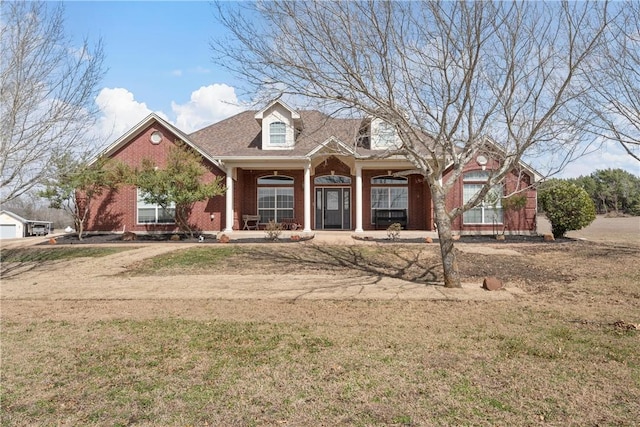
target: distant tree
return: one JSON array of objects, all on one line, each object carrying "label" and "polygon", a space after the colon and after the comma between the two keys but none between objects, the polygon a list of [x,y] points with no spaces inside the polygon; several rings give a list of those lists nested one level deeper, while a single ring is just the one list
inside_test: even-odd
[{"label": "distant tree", "polygon": [[34,220],[51,221],[56,228],[60,227],[64,228],[65,226],[73,224],[73,218],[65,210],[51,208],[48,200],[44,200],[38,193],[42,190],[34,191],[33,190],[3,204],[1,209],[10,211],[24,218]]},{"label": "distant tree", "polygon": [[77,46],[65,33],[63,4],[44,3],[43,1],[2,1],[0,25],[0,49],[2,56],[0,69],[0,203],[13,199],[45,182],[53,171],[58,157],[87,150],[91,142],[87,136],[96,119],[98,111],[94,99],[103,71],[104,54],[100,42],[92,48],[86,40]]},{"label": "distant tree", "polygon": [[578,230],[587,226],[596,219],[595,205],[585,190],[572,183],[561,180],[554,180],[548,183],[539,191],[538,198],[542,209],[551,223],[552,227],[552,232],[555,237],[562,237],[569,231],[574,230]]},{"label": "distant tree", "polygon": [[183,143],[179,141],[168,153],[165,167],[159,168],[153,160],[143,159],[141,165],[134,173],[134,183],[141,191],[143,200],[147,203],[160,205],[166,211],[174,210],[176,223],[180,230],[194,237],[194,228],[189,222],[190,215],[195,203],[215,196],[224,194],[225,189],[221,184],[220,176],[210,183],[203,182],[203,177],[207,171],[202,162],[202,157]]},{"label": "distant tree", "polygon": [[622,169],[608,169],[604,170],[597,170],[588,176],[583,176],[576,178],[567,180],[585,189],[595,203],[597,212],[601,214],[605,214],[611,211],[634,215],[640,215],[640,177],[634,175]]},{"label": "distant tree", "polygon": [[602,213],[607,213],[607,211],[622,212],[629,214],[639,214],[636,211],[640,202],[640,178],[622,169],[608,169],[604,170],[598,170],[590,175],[595,184],[595,194],[602,202]]},{"label": "distant tree", "polygon": [[[418,2],[383,1],[268,1],[260,2],[217,3],[217,17],[227,31],[221,39],[211,42],[216,61],[243,79],[253,92],[271,98],[282,95],[309,102],[335,114],[378,117],[394,129],[401,143],[397,150],[391,148],[385,155],[403,155],[423,174],[430,190],[439,237],[445,287],[460,287],[461,283],[451,225],[455,218],[480,203],[491,190],[518,166],[523,156],[543,156],[556,160],[556,171],[575,153],[584,136],[579,132],[587,118],[585,109],[577,108],[577,101],[588,90],[580,73],[586,60],[597,50],[609,22],[608,2],[542,2],[440,1]],[[455,189],[466,168],[480,153],[500,160],[484,186],[463,206],[447,206],[447,195]]]},{"label": "distant tree", "polygon": [[40,196],[48,200],[51,208],[64,210],[72,217],[79,240],[82,240],[86,224],[93,202],[106,191],[115,189],[129,180],[130,170],[123,164],[112,161],[105,158],[99,158],[93,163],[75,160],[71,154],[55,158],[54,176],[46,182],[45,189],[39,192]]}]

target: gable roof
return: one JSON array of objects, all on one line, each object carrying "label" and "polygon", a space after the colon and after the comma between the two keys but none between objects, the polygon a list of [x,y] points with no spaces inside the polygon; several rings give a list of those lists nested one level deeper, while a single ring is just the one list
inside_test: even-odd
[{"label": "gable roof", "polygon": [[357,156],[357,154],[354,149],[354,147],[350,146],[342,141],[332,136],[327,140],[321,143],[307,153],[307,156],[313,157],[318,154],[325,154],[329,155],[338,154],[342,154],[346,155]]},{"label": "gable roof", "polygon": [[29,222],[28,220],[12,212],[4,210],[2,210],[1,212],[0,210],[0,215],[3,214],[9,216],[22,223],[26,223]]},{"label": "gable roof", "polygon": [[290,112],[294,120],[300,119],[300,114],[295,110],[289,106],[289,105],[278,99],[276,99],[268,104],[267,106],[260,110],[255,113],[254,118],[259,121],[263,119],[266,112],[274,105],[279,104]]},{"label": "gable roof", "polygon": [[142,131],[152,125],[154,122],[159,124],[170,131],[175,136],[191,147],[206,159],[218,167],[222,168],[220,162],[216,159],[212,157],[210,153],[200,147],[195,143],[183,132],[156,114],[155,113],[151,113],[114,142],[93,159],[92,163],[96,161],[101,156],[109,156],[111,155],[127,144]]},{"label": "gable roof", "polygon": [[295,146],[287,150],[262,150],[262,129],[255,117],[257,111],[246,111],[192,133],[189,138],[209,153],[215,153],[215,158],[236,157],[300,157],[305,156],[310,152],[333,137],[337,140],[351,142],[356,140],[361,121],[360,119],[350,119],[334,118],[315,110],[304,110],[299,112],[300,118],[304,125],[297,136]]}]

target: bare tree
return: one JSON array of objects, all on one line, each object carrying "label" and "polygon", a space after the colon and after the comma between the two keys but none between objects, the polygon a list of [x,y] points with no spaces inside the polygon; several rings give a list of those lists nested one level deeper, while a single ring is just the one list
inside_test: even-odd
[{"label": "bare tree", "polygon": [[1,3],[0,44],[2,58],[0,72],[0,203],[16,198],[42,183],[50,175],[54,158],[69,152],[79,153],[87,149],[89,129],[94,124],[97,111],[94,100],[98,84],[103,74],[103,51],[100,43],[93,47],[85,40],[78,47],[64,32],[63,5],[53,6],[42,2],[12,1]]},{"label": "bare tree", "polygon": [[607,32],[608,43],[602,44],[600,54],[587,63],[586,73],[592,89],[585,100],[587,105],[594,113],[591,129],[596,135],[619,142],[629,155],[640,162],[640,3],[636,1],[630,1],[616,4],[619,8],[617,19]]},{"label": "bare tree", "polygon": [[[518,166],[523,156],[551,155],[559,169],[576,154],[583,135],[578,131],[589,113],[576,102],[588,88],[576,76],[577,70],[598,46],[607,24],[607,4],[601,3],[478,2],[332,2],[316,1],[300,2],[274,1],[246,4],[217,4],[217,17],[229,31],[227,38],[211,42],[215,60],[241,77],[257,92],[268,90],[290,96],[305,97],[323,108],[337,107],[380,118],[394,126],[402,141],[402,149],[387,155],[401,153],[422,172],[431,191],[443,262],[445,287],[461,287],[451,227],[452,220],[481,201],[493,187]],[[500,167],[493,171],[484,188],[463,206],[447,208],[445,198],[463,173],[464,167],[480,153],[487,153],[500,158]]]}]

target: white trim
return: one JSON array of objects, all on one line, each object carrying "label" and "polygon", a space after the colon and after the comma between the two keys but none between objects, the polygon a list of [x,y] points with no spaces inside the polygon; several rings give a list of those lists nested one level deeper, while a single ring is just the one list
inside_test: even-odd
[{"label": "white trim", "polygon": [[154,113],[151,113],[144,119],[130,129],[124,134],[105,149],[98,154],[95,158],[91,160],[90,164],[94,163],[102,156],[109,157],[116,151],[130,142],[139,132],[148,127],[154,122],[156,122],[170,131],[177,137],[199,153],[203,157],[218,167],[222,169],[221,162],[207,153],[190,140],[189,137],[176,127],[171,124]]},{"label": "white trim", "polygon": [[226,171],[226,182],[225,205],[226,225],[223,231],[230,233],[233,231],[234,219],[234,211],[233,207],[234,199],[233,190],[234,192],[233,176],[235,172],[235,167],[228,167]]},{"label": "white trim", "polygon": [[332,136],[326,140],[317,145],[317,146],[307,153],[307,157],[312,157],[319,153],[322,149],[329,149],[329,144],[333,143],[337,145],[340,150],[337,152],[333,151],[326,154],[337,155],[347,155],[355,157],[359,157],[358,153],[348,145],[337,138]]},{"label": "white trim", "polygon": [[355,200],[356,218],[356,222],[355,233],[364,233],[363,224],[363,217],[362,213],[363,209],[363,186],[362,165],[357,161],[356,166],[356,195]]},{"label": "white trim", "polygon": [[264,117],[265,112],[277,104],[279,104],[284,108],[288,110],[291,114],[292,119],[296,120],[300,118],[300,114],[294,109],[287,104],[280,100],[276,99],[268,104],[267,106],[255,113],[254,118],[260,122]]},{"label": "white trim", "polygon": [[311,232],[311,164],[307,163],[304,167],[304,225],[303,232]]}]

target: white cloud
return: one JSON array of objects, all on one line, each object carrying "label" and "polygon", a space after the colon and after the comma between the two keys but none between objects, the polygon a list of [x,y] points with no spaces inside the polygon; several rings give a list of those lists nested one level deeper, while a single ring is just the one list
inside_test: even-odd
[{"label": "white cloud", "polygon": [[[102,138],[110,143],[121,136],[152,112],[145,103],[136,101],[133,94],[126,89],[122,88],[103,88],[96,98],[96,103],[102,114],[98,122],[98,130],[99,134]],[[157,112],[158,115],[164,117],[163,113]]]},{"label": "white cloud", "polygon": [[189,101],[184,104],[179,104],[172,102],[171,106],[173,111],[176,116],[176,126],[187,134],[238,113],[242,111],[243,109],[238,100],[234,88],[225,84],[214,84],[201,87],[192,93]]},{"label": "white cloud", "polygon": [[622,169],[640,177],[640,163],[629,155],[616,141],[606,141],[598,149],[589,154],[579,158],[575,161],[567,165],[559,176],[563,178],[572,178],[589,175],[597,170],[612,169]]}]

